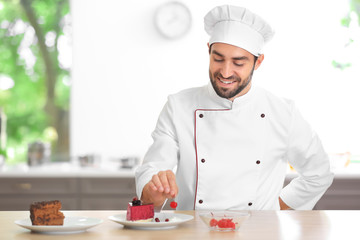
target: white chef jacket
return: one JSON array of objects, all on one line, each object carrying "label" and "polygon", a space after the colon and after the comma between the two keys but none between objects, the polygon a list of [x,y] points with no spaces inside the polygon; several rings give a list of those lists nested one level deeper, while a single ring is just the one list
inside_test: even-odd
[{"label": "white chef jacket", "polygon": [[[252,86],[248,93],[232,101],[219,97],[210,83],[206,86],[188,89],[170,96],[160,115],[155,129],[152,135],[154,141],[145,156],[142,164],[135,172],[137,193],[140,197],[143,187],[151,180],[152,176],[162,170],[175,170],[179,190],[176,200],[178,204],[177,210],[279,210],[279,195],[288,206],[294,209],[312,209],[316,203],[332,183],[333,175],[330,171],[329,160],[318,137],[296,109],[292,101],[280,98],[259,87]],[[300,175],[284,188],[283,187],[288,162]]]}]

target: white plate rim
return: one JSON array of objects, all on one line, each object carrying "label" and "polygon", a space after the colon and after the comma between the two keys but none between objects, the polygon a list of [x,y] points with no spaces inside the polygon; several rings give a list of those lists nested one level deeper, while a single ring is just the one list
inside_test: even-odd
[{"label": "white plate rim", "polygon": [[161,229],[165,229],[174,228],[183,223],[191,220],[195,218],[191,215],[187,214],[173,213],[159,212],[161,213],[155,213],[155,214],[154,218],[159,217],[160,219],[171,218],[176,218],[180,220],[176,221],[171,221],[167,222],[163,221],[159,222],[139,222],[127,221],[126,218],[126,213],[122,213],[110,216],[107,218],[110,220],[123,225],[126,227],[132,228],[143,229],[151,230],[152,229],[156,230]]},{"label": "white plate rim", "polygon": [[[64,223],[64,225],[50,225],[52,226],[44,225],[32,225],[30,218],[23,219],[19,220],[15,220],[15,222],[14,223],[21,227],[28,229],[34,232],[49,233],[74,233],[83,232],[88,229],[95,226],[100,224],[103,223],[103,220],[98,218],[91,217],[75,216],[65,216]],[[69,220],[71,222],[79,222],[79,224],[69,223],[68,224]],[[84,221],[85,219],[85,224],[84,225]],[[90,222],[91,223],[86,223],[86,222]]]}]

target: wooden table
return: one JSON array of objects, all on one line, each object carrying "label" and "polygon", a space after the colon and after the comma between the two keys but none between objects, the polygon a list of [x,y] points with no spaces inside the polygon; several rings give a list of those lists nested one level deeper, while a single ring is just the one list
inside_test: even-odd
[{"label": "wooden table", "polygon": [[116,240],[127,239],[152,239],[156,240],[167,239],[195,239],[199,240],[204,239],[249,239],[270,240],[274,239],[278,240],[283,239],[312,239],[316,240],[329,239],[339,240],[360,239],[360,211],[251,211],[251,216],[242,226],[238,232],[220,232],[210,231],[201,220],[199,217],[199,211],[176,211],[178,213],[194,215],[194,219],[188,222],[181,224],[177,228],[168,230],[137,230],[126,228],[119,224],[107,219],[109,216],[125,212],[123,211],[63,211],[66,216],[79,216],[94,217],[104,219],[103,223],[84,232],[70,235],[46,234],[34,233],[15,224],[15,220],[23,219],[29,217],[29,211],[0,211],[0,240],[11,240],[32,239],[30,240],[47,239],[83,239],[89,240],[96,239]]}]

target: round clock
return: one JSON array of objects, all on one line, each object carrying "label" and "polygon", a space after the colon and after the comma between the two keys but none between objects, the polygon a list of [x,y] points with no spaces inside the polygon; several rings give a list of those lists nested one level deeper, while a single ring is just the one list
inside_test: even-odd
[{"label": "round clock", "polygon": [[183,36],[190,30],[191,24],[191,20],[192,20],[190,11],[187,6],[180,2],[172,1],[162,5],[156,10],[155,15],[155,24],[160,33],[165,37],[172,39],[178,38]]}]

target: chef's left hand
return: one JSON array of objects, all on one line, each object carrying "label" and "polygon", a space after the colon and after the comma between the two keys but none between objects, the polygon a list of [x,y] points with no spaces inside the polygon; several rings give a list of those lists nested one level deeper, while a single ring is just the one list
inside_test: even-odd
[{"label": "chef's left hand", "polygon": [[281,210],[291,210],[291,208],[284,202],[283,201],[279,196],[280,211]]}]

